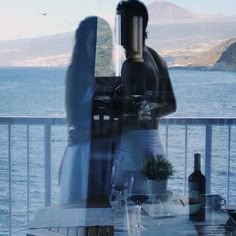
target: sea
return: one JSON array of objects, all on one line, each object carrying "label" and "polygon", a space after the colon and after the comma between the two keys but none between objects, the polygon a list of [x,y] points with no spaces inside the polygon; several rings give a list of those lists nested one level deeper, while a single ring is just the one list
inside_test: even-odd
[{"label": "sea", "polygon": [[[44,138],[44,128],[39,125],[29,126],[29,146],[26,142],[27,127],[23,125],[12,125],[11,130],[11,219],[9,219],[9,209],[8,138],[8,127],[0,124],[0,236],[8,235],[10,221],[13,235],[24,235],[29,220],[31,220],[37,210],[44,207],[44,148],[43,144]],[[61,67],[37,68],[0,68],[0,116],[23,116],[58,117],[65,116],[64,99],[66,68]],[[214,118],[236,118],[236,72],[211,71],[182,69],[169,69],[170,75],[177,102],[177,111],[169,117]],[[236,151],[236,126],[231,126],[231,148],[228,154],[228,127],[222,126],[214,126],[212,136],[212,192],[218,192],[226,198],[228,157],[230,153],[230,205],[236,203]],[[180,126],[170,126],[168,132],[168,157],[173,163],[175,170],[175,177],[168,182],[169,190],[183,193],[184,186],[183,181],[185,140],[184,136],[185,132],[184,128]],[[52,173],[52,203],[56,205],[58,198],[58,172],[59,164],[65,148],[67,139],[67,126],[53,126],[51,137]],[[204,172],[205,127],[201,126],[188,127],[187,166],[187,174],[189,175],[193,169],[193,155],[196,151],[202,154],[202,167]],[[30,165],[29,178],[29,192],[27,192],[27,148],[29,152],[29,161]],[[166,129],[160,125],[161,139],[165,142]],[[28,204],[26,198],[30,199]],[[26,217],[29,212],[29,219]]]}]

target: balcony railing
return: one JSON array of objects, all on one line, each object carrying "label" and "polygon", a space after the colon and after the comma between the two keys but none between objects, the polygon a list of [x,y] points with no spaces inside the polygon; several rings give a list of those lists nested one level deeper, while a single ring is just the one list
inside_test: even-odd
[{"label": "balcony railing", "polygon": [[[38,168],[43,168],[43,190],[44,194],[43,199],[37,198],[42,201],[44,206],[49,206],[55,203],[51,194],[57,192],[58,184],[55,180],[57,173],[52,172],[52,164],[54,156],[51,145],[58,141],[62,151],[66,144],[66,119],[63,117],[0,117],[0,156],[0,160],[5,161],[7,168],[0,171],[3,173],[0,177],[0,188],[3,193],[0,197],[0,214],[3,220],[0,224],[0,235],[11,235],[18,231],[17,226],[17,218],[14,207],[17,201],[14,199],[13,178],[17,178],[15,168],[18,164],[17,170],[21,168],[21,163],[27,163],[23,171],[25,176],[22,181],[22,190],[20,186],[20,191],[26,193],[26,200],[20,203],[25,210],[25,218],[23,226],[19,227],[22,233],[27,228],[30,218],[37,209],[32,209],[31,202],[34,200],[31,192],[33,176],[37,176],[37,173],[31,173]],[[192,161],[189,162],[190,155],[198,149],[203,154],[204,158],[203,166],[207,182],[207,192],[211,192],[215,189],[220,189],[222,185],[224,188],[221,193],[226,197],[228,203],[236,203],[236,196],[234,197],[234,191],[232,181],[236,183],[236,174],[231,171],[235,164],[236,152],[236,118],[163,118],[160,123],[160,133],[164,145],[167,158],[171,159],[178,170],[176,174],[176,178],[171,185],[172,189],[186,194],[187,190],[187,178],[192,169]],[[41,138],[37,139],[37,143],[35,147],[44,153],[36,159],[43,159],[36,169],[32,168],[31,151],[31,143],[32,135],[38,135],[38,130],[31,131],[34,127],[41,128],[42,133]],[[214,157],[221,158],[216,165],[220,166],[216,171],[221,171],[223,180],[217,185],[215,178],[217,174],[213,165],[215,161]],[[17,139],[16,135],[25,140],[25,146],[20,148],[25,150],[22,156],[19,149],[14,148]],[[52,128],[64,127],[63,131],[58,131],[52,139]],[[18,156],[17,163],[12,162],[17,152]],[[220,140],[215,145],[215,132]],[[13,132],[19,127],[24,128],[24,131]],[[57,162],[60,160],[62,152],[57,156]],[[181,145],[178,139],[182,140]],[[214,154],[216,150],[219,154]],[[38,147],[39,143],[42,147]],[[222,161],[222,165],[218,163]],[[220,129],[215,131],[216,128]],[[3,228],[1,233],[1,227]]]}]

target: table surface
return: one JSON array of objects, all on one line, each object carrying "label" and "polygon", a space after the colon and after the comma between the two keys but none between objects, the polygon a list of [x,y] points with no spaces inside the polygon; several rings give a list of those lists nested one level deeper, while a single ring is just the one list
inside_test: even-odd
[{"label": "table surface", "polygon": [[[227,235],[224,226],[228,218],[228,215],[222,211],[214,212],[214,214],[208,215],[206,213],[206,220],[203,222],[193,222],[188,219],[188,207],[176,202],[172,203],[163,204],[165,210],[160,213],[160,204],[143,204],[142,209],[142,214],[141,219],[142,223],[145,228],[138,232],[132,225],[132,222],[137,221],[137,207],[134,205],[125,203],[121,208],[118,208],[117,203],[113,201],[112,205],[114,218],[114,236],[126,236],[130,235],[147,236],[161,235],[170,236],[174,235],[179,236],[197,236],[216,235],[220,236]],[[49,212],[48,213],[47,225],[36,228],[37,222],[34,222],[34,228],[30,228],[27,233],[27,236],[46,236],[67,235],[71,236],[98,235],[98,236],[109,235],[104,228],[98,227],[94,227],[92,229],[82,226],[74,226],[73,223],[74,219],[71,219],[70,225],[61,227],[55,227],[55,221],[53,222],[51,212],[53,208],[44,209]],[[76,209],[72,207],[64,211],[61,208],[61,212],[64,212],[61,217],[68,220],[71,211]],[[103,215],[99,213],[100,223]],[[60,207],[56,212],[56,214],[60,211]],[[53,223],[53,225],[49,224]]]}]

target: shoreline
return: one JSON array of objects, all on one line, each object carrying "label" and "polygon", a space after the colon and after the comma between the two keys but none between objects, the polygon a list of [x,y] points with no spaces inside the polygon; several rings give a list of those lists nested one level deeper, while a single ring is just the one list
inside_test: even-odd
[{"label": "shoreline", "polygon": [[227,72],[236,72],[236,70],[225,69],[212,67],[213,66],[169,66],[168,69],[171,70],[186,70],[201,71],[212,71]]},{"label": "shoreline", "polygon": [[[211,66],[168,66],[168,69],[171,70],[181,70],[203,71],[211,71],[228,72],[236,72],[236,69],[234,70],[218,68]],[[67,69],[67,66],[0,66],[0,70],[9,69],[45,69]]]}]

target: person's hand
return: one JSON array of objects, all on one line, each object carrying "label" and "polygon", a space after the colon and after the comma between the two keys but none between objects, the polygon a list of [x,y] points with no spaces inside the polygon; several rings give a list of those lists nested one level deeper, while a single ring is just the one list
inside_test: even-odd
[{"label": "person's hand", "polygon": [[146,118],[146,119],[151,117],[151,112],[155,109],[160,108],[158,107],[162,107],[162,105],[160,103],[152,102],[145,100],[141,103],[141,104],[138,110],[138,116],[140,120],[142,120]]}]

